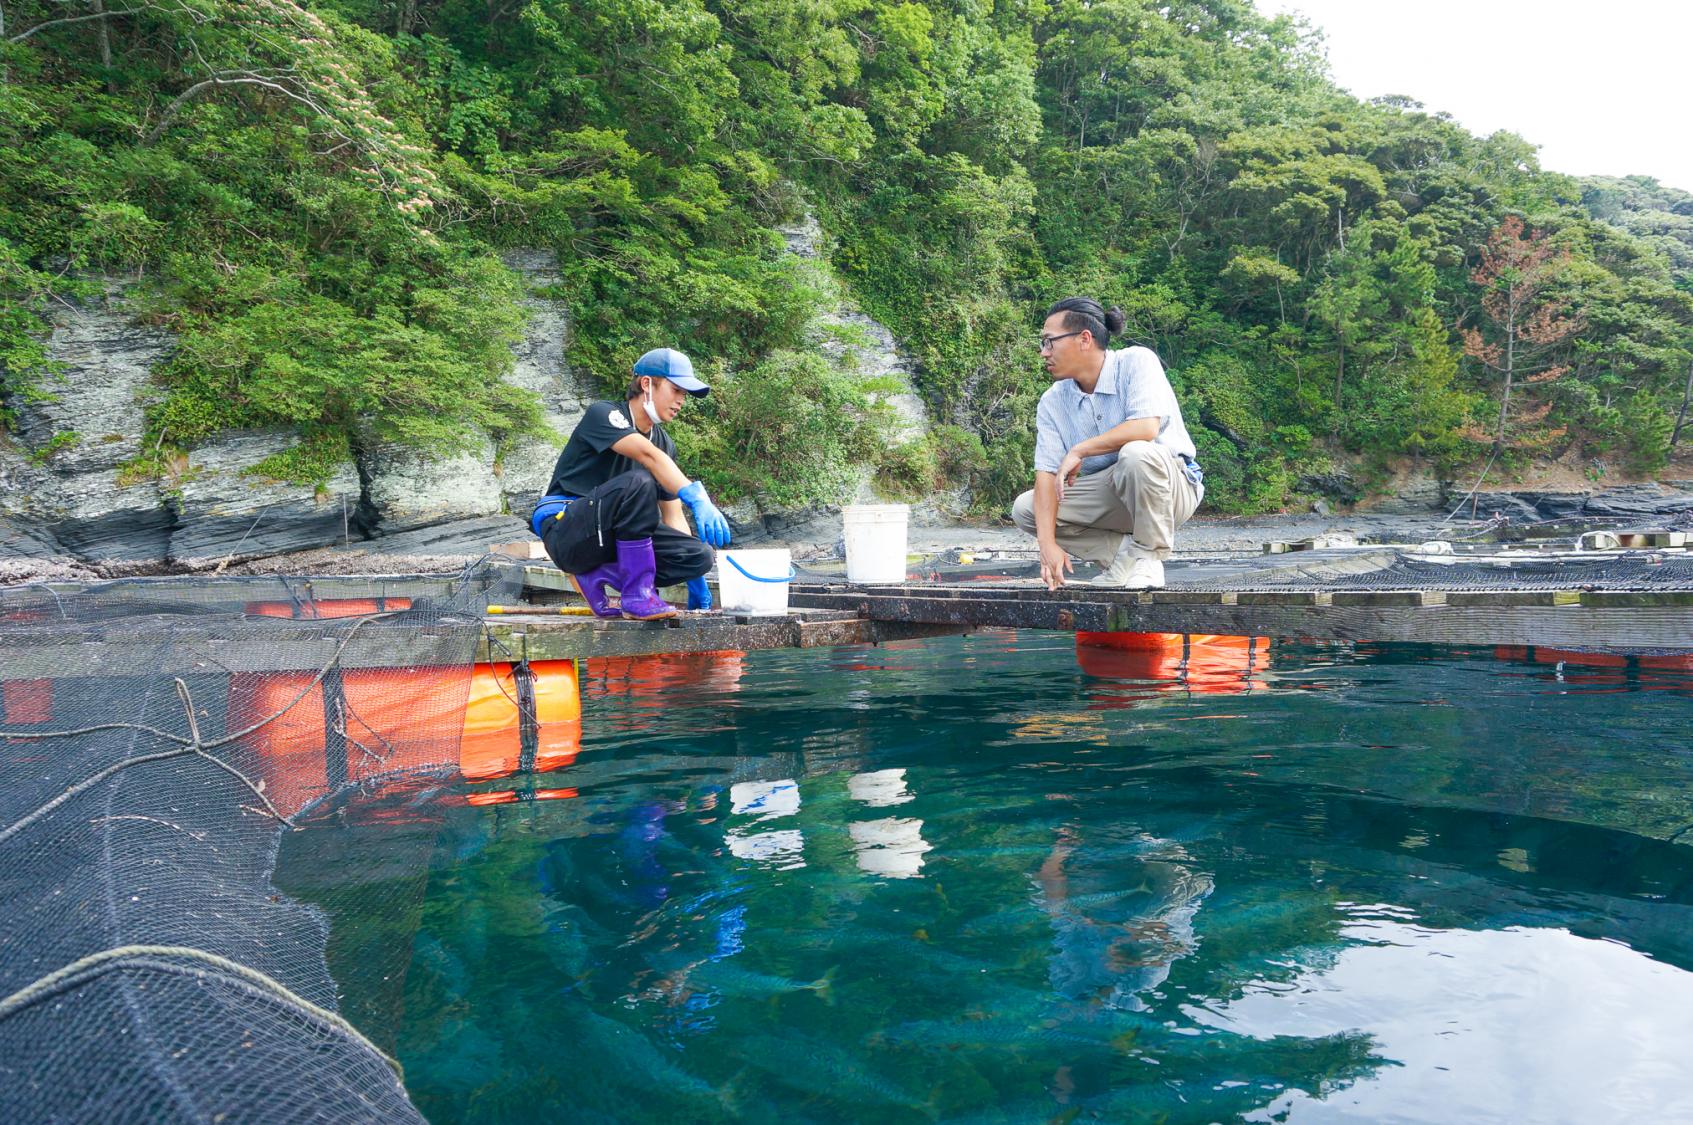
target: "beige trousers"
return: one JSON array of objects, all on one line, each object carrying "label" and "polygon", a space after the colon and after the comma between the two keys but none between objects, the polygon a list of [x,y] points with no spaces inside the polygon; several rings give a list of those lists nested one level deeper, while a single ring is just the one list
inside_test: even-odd
[{"label": "beige trousers", "polygon": [[[1166,446],[1148,440],[1125,443],[1112,467],[1080,478],[1065,489],[1057,511],[1056,537],[1059,545],[1074,556],[1109,566],[1126,535],[1164,560],[1170,556],[1176,529],[1190,519],[1201,498],[1200,490],[1183,473],[1180,461]],[[1032,536],[1036,531],[1033,490],[1022,493],[1013,504],[1012,518],[1019,527]]]}]

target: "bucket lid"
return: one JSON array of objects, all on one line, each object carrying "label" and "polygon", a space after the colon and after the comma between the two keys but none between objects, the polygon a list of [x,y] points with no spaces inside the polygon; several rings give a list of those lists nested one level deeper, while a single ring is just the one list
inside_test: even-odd
[{"label": "bucket lid", "polygon": [[909,515],[909,504],[864,504],[862,505],[850,505],[843,508],[843,515],[848,518],[875,520],[907,519]]}]

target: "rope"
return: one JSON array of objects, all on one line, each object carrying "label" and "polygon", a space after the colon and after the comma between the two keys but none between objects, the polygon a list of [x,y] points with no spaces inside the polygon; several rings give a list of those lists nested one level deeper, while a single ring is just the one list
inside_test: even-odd
[{"label": "rope", "polygon": [[186,946],[126,945],[85,956],[42,977],[0,1001],[0,1019],[5,1019],[32,1005],[79,986],[125,964],[204,979],[209,975],[204,971],[151,959],[176,958],[203,962],[251,986],[257,992],[290,1006],[342,1033],[380,1058],[402,1082],[405,1074],[399,1061],[382,1050],[341,1015],[311,1002],[263,972],[210,952]]},{"label": "rope", "polygon": [[72,736],[99,730],[118,729],[140,730],[177,744],[178,748],[125,759],[74,785],[25,816],[0,831],[1,844],[76,796],[118,772],[131,766],[195,753],[232,775],[255,794],[274,818],[290,828],[295,827],[292,820],[281,813],[259,787],[236,768],[207,752],[243,739],[280,718],[301,702],[338,664],[341,655],[361,627],[374,618],[393,616],[404,610],[357,617],[325,665],[295,697],[275,713],[246,728],[210,741],[201,740],[191,698],[186,685],[179,677],[174,681],[188,717],[191,739],[138,724],[117,723],[71,731],[49,732],[16,732],[0,730],[0,737],[34,739]]},{"label": "rope", "polygon": [[262,518],[273,501],[261,506],[252,523],[232,550],[220,561],[212,572],[213,576],[221,575],[225,570]]},{"label": "rope", "polygon": [[64,607],[63,601],[58,593],[49,584],[42,582],[28,582],[16,585],[10,589],[37,588],[45,589],[53,598],[63,620],[69,620],[69,616]]},{"label": "rope", "polygon": [[1441,522],[1441,526],[1451,520],[1463,506],[1479,489],[1486,477],[1499,451],[1497,446],[1493,451],[1476,482],[1469,492],[1463,497],[1455,508]]},{"label": "rope", "polygon": [[[489,652],[491,668],[497,662],[493,660],[494,651],[496,646],[508,656],[508,662],[515,666],[519,664],[528,665],[527,653],[518,654],[502,641],[495,638],[484,619],[479,623]],[[496,687],[518,709],[520,721],[527,718],[529,722],[538,728],[538,704],[525,711],[523,701],[506,689],[499,675],[495,672],[493,676]],[[514,669],[514,682],[516,674]]]},{"label": "rope", "polygon": [[[7,827],[0,831],[1,844],[78,795],[94,787],[107,778],[131,766],[193,754],[203,758],[232,775],[252,792],[264,805],[269,814],[286,826],[294,828],[292,820],[281,813],[259,786],[233,766],[206,752],[206,744],[202,743],[191,694],[181,677],[174,680],[180,702],[184,707],[192,736],[190,740],[166,734],[167,739],[183,744],[174,749],[124,759],[75,784]],[[134,729],[151,730],[136,724]],[[112,724],[122,728],[132,724]]]}]

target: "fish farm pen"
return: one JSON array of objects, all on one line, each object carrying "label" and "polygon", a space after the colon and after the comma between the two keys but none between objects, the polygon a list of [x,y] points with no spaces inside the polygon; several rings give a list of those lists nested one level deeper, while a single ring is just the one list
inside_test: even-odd
[{"label": "fish farm pen", "polygon": [[[988,1120],[1274,1120],[1325,1109],[1362,1118],[1693,1118],[1693,747],[1693,554],[1677,534],[1626,546],[1327,546],[1171,562],[1163,590],[1041,586],[1029,558],[924,559],[901,584],[853,585],[818,568],[794,579],[785,613],[689,613],[654,623],[593,619],[556,569],[489,556],[455,576],[140,579],[0,588],[0,1118],[7,1121]],[[1533,1043],[1553,1017],[1590,1027]]]}]

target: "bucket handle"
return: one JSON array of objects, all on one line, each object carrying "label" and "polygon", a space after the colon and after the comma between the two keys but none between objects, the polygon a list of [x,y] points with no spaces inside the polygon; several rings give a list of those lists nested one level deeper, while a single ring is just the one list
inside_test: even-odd
[{"label": "bucket handle", "polygon": [[743,576],[755,582],[768,583],[781,583],[790,582],[798,575],[790,561],[790,573],[784,577],[765,578],[750,574],[736,559],[726,553],[723,558],[728,562]]}]

